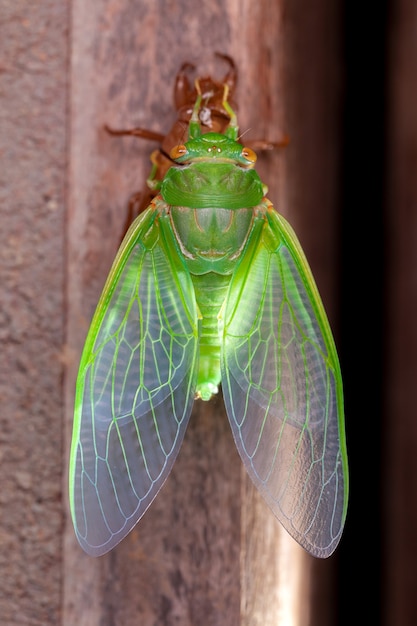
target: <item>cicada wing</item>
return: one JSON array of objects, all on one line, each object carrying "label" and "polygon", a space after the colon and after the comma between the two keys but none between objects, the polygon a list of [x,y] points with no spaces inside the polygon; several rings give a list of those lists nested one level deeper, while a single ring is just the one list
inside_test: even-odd
[{"label": "cicada wing", "polygon": [[198,336],[196,303],[191,280],[172,242],[172,232],[161,216],[155,219],[155,209],[150,209],[136,220],[125,238],[111,271],[93,319],[82,357],[78,378],[70,468],[70,501],[75,530],[80,544],[87,553],[97,556],[108,552],[133,528],[155,497],[170,472],[180,447],[192,408],[195,390]]},{"label": "cicada wing", "polygon": [[339,362],[327,318],[309,267],[295,235],[288,223],[273,210],[268,210],[266,223],[256,240],[251,242],[232,278],[224,313],[222,364],[222,387],[227,411],[239,453],[250,476],[277,517],[293,538],[314,556],[327,557],[333,552],[340,539],[346,515],[348,482],[344,427],[343,394]]}]

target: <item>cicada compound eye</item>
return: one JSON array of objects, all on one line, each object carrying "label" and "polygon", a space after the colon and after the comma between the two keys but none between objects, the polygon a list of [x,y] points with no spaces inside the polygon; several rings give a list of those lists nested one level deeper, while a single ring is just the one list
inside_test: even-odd
[{"label": "cicada compound eye", "polygon": [[170,151],[170,155],[171,159],[175,160],[183,156],[187,153],[187,149],[185,145],[181,144],[176,146]]},{"label": "cicada compound eye", "polygon": [[257,159],[257,155],[256,154],[251,148],[245,147],[242,150],[241,155],[248,161],[253,164],[255,163]]}]

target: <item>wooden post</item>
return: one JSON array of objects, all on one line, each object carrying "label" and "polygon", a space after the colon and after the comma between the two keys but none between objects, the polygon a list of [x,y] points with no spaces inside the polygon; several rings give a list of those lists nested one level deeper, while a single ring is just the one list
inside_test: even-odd
[{"label": "wooden post", "polygon": [[[174,118],[172,92],[174,75],[185,60],[197,63],[200,73],[221,76],[224,69],[213,60],[215,50],[232,55],[239,69],[238,104],[241,130],[250,129],[250,136],[278,139],[287,131],[289,118],[296,128],[298,121],[285,113],[290,105],[284,79],[286,36],[281,3],[213,0],[190,3],[185,0],[164,4],[123,0],[95,4],[74,0],[71,61],[70,182],[68,265],[68,341],[71,358],[66,381],[67,447],[70,439],[74,384],[82,343],[106,275],[118,246],[130,194],[140,189],[149,170],[148,156],[154,145],[134,139],[108,137],[102,127],[106,123],[116,127],[140,126],[166,132]],[[65,575],[63,623],[69,626],[154,624],[211,625],[308,625],[312,609],[312,560],[288,537],[249,483],[233,443],[220,396],[210,403],[196,403],[182,449],[171,476],[138,526],[112,553],[98,559],[88,558],[77,545],[68,517],[65,538]],[[284,167],[287,157],[297,170],[294,155],[303,151],[294,128],[295,141],[286,154],[277,152],[261,160],[260,171],[278,208],[297,226],[298,214],[315,195],[314,177],[307,181],[312,188],[296,194]],[[316,227],[312,248],[317,247],[325,268],[332,256],[330,233]],[[317,195],[314,220],[332,226],[328,219],[334,209],[331,191],[325,199]],[[334,146],[332,135],[330,152],[320,143],[320,122],[311,135],[329,164]],[[309,94],[320,108],[319,95],[312,90]],[[297,16],[292,15],[292,26],[297,26]],[[301,54],[294,63],[300,70]],[[294,103],[295,87],[289,90]],[[298,206],[289,205],[296,196]]]}]

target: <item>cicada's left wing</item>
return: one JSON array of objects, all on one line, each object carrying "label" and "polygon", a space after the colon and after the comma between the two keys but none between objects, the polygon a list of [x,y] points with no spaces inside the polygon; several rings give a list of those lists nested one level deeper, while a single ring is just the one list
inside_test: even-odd
[{"label": "cicada's left wing", "polygon": [[198,340],[195,296],[190,277],[176,249],[170,226],[165,217],[150,208],[136,220],[126,236],[111,271],[91,325],[82,357],[77,383],[73,437],[70,464],[70,504],[76,535],[83,549],[90,555],[98,556],[111,550],[134,526],[149,506],[169,474],[180,447],[194,400]]},{"label": "cicada's left wing", "polygon": [[266,222],[258,233],[255,227],[242,259],[232,278],[223,318],[222,389],[236,444],[247,471],[271,508],[290,535],[314,556],[327,557],[333,552],[341,536],[346,514],[348,487],[347,460],[345,441],[342,382],[337,354],[326,315],[309,267],[291,226],[271,208],[266,212]]}]

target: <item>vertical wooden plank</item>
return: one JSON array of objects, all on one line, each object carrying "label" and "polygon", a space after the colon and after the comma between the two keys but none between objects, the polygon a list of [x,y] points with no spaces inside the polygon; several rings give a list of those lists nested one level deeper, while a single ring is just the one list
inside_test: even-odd
[{"label": "vertical wooden plank", "polygon": [[[286,115],[290,143],[286,151],[288,191],[288,218],[294,226],[311,266],[327,312],[335,338],[336,346],[340,349],[339,303],[340,299],[339,265],[341,190],[342,110],[343,105],[344,71],[342,51],[343,32],[342,3],[328,0],[312,3],[300,0],[286,4],[285,21],[285,73]],[[305,566],[308,571],[308,585],[304,575],[305,595],[311,599],[304,608],[305,623],[331,626],[338,622],[337,614],[338,550],[328,560],[308,559]],[[351,420],[353,416],[346,414],[346,421]]]},{"label": "vertical wooden plank", "polygon": [[[287,534],[269,512],[267,507],[242,468],[241,507],[242,512],[241,583],[241,624],[251,626],[273,626],[278,623],[293,625],[308,624],[310,583],[309,557]],[[242,130],[248,128],[259,136],[276,139],[291,131],[288,127],[287,107],[290,106],[284,74],[286,34],[282,3],[246,2],[240,19],[235,22],[237,29],[235,41],[246,43],[239,47],[238,59],[242,57],[243,75],[239,84],[239,103],[242,108],[241,125]],[[288,197],[291,184],[286,178],[286,162],[290,148],[260,157],[258,171],[268,186],[268,194],[279,211],[292,220],[297,212],[292,213]]]},{"label": "vertical wooden plank", "polygon": [[0,324],[1,357],[0,362],[0,452],[1,474],[0,505],[0,620],[3,625],[30,624],[34,626],[52,626],[60,623],[61,581],[61,532],[63,513],[61,504],[62,432],[62,345],[64,333],[63,299],[65,234],[64,227],[66,147],[67,47],[67,5],[65,1],[45,0],[41,3],[5,1],[1,3],[0,72]]},{"label": "vertical wooden plank", "polygon": [[[128,198],[132,192],[140,189],[149,170],[148,156],[154,145],[129,138],[117,139],[107,136],[102,129],[104,122],[116,127],[142,126],[161,131],[168,130],[173,120],[172,90],[175,73],[184,61],[196,62],[201,73],[221,76],[225,71],[213,58],[214,51],[226,52],[236,59],[239,70],[238,102],[241,131],[250,130],[246,136],[279,139],[287,129],[283,120],[288,103],[285,94],[283,53],[284,31],[281,3],[253,2],[249,0],[156,2],[111,0],[92,6],[73,0],[71,160],[70,165],[71,190],[69,211],[68,338],[73,358],[66,380],[67,441],[70,437],[74,383],[80,350],[93,310],[120,239]],[[95,560],[82,554],[75,541],[69,520],[65,538],[64,624],[171,624],[275,624],[279,622],[297,625],[309,624],[311,586],[309,558],[285,533],[249,483],[234,446],[220,397],[208,404],[196,403],[181,453],[165,486],[135,530],[110,554]],[[283,153],[273,153],[260,160],[260,171],[270,190],[270,197],[290,220],[294,215],[289,205]]]},{"label": "vertical wooden plank", "polygon": [[417,471],[416,454],[417,446],[416,395],[417,361],[417,191],[416,174],[417,152],[417,39],[416,35],[417,5],[409,0],[402,0],[391,5],[389,40],[388,88],[389,100],[387,165],[388,182],[386,260],[388,286],[386,295],[387,309],[386,410],[386,434],[384,438],[384,510],[384,546],[386,553],[386,566],[384,570],[384,592],[383,606],[384,624],[410,626],[417,622],[417,604],[415,592],[417,505]]},{"label": "vertical wooden plank", "polygon": [[[69,342],[79,347],[105,277],[118,245],[130,194],[141,188],[149,169],[149,155],[153,145],[130,140],[116,140],[107,136],[101,128],[106,122],[115,127],[143,126],[166,132],[174,118],[172,95],[175,73],[184,61],[210,60],[203,72],[213,71],[213,50],[224,49],[221,42],[229,40],[229,20],[220,3],[196,5],[190,2],[172,3],[110,2],[94,10],[77,1],[74,5],[73,52],[73,106],[70,226],[70,288]],[[239,578],[240,519],[239,502],[240,466],[221,404],[216,400],[205,408],[197,403],[182,450],[170,479],[136,530],[111,554],[94,561],[81,553],[69,528],[66,541],[67,573],[65,595],[64,624],[150,623],[215,624],[222,620],[237,624],[240,609]],[[210,49],[202,56],[199,40],[210,27],[214,34]],[[68,405],[71,412],[75,365],[68,380]]]}]

